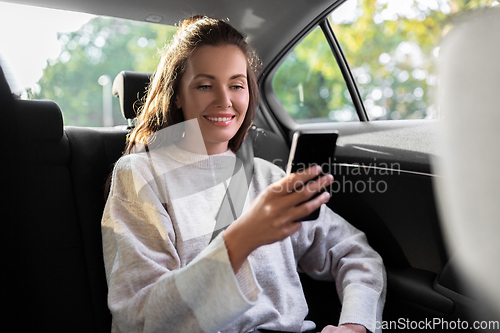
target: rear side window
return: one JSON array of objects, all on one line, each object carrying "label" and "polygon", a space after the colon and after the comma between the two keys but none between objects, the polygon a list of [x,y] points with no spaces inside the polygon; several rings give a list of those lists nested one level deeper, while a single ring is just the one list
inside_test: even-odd
[{"label": "rear side window", "polygon": [[329,17],[330,23],[348,61],[362,97],[369,119],[373,120],[400,119],[430,119],[439,117],[434,95],[437,76],[436,62],[439,51],[439,43],[452,27],[454,21],[460,16],[484,7],[498,6],[499,1],[489,0],[460,1],[454,0],[417,0],[413,1],[391,0],[348,0]]},{"label": "rear side window", "polygon": [[[112,81],[121,70],[153,72],[159,61],[159,52],[176,31],[176,27],[107,17],[101,17],[35,7],[0,3],[0,42],[0,53],[3,65],[14,78],[15,91],[25,98],[55,100],[63,111],[64,125],[87,126],[113,126],[127,123],[121,114],[118,99],[111,95]],[[17,40],[31,41],[24,44],[32,46],[29,51],[21,47],[7,47],[10,34]],[[30,16],[30,20],[20,20],[15,18]],[[111,105],[112,117],[109,117],[109,109]],[[32,22],[30,27],[26,22]]]},{"label": "rear side window", "polygon": [[291,116],[299,122],[348,121],[358,120],[349,92],[331,49],[320,27],[317,27],[302,40],[284,60],[279,66],[273,78],[272,84],[274,92],[285,109]]},{"label": "rear side window", "polygon": [[[328,19],[349,65],[363,102],[369,120],[426,119],[439,118],[434,95],[437,78],[436,60],[439,53],[439,43],[453,26],[453,22],[461,16],[486,7],[499,6],[499,0],[473,0],[469,1],[447,0],[348,0],[333,12]],[[272,84],[276,96],[288,113],[298,122],[354,121],[358,119],[339,68],[321,29],[317,27],[298,44],[279,66],[273,79]]]}]

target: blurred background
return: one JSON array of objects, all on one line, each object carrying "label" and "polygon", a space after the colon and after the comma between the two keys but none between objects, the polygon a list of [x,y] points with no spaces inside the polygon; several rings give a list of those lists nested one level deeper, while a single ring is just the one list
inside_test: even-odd
[{"label": "blurred background", "polygon": [[[48,99],[56,101],[63,111],[65,125],[88,126],[114,126],[126,123],[120,114],[118,101],[110,95],[112,80],[122,70],[153,72],[159,60],[159,53],[175,32],[176,27],[120,19],[10,4],[0,2],[0,60],[15,93],[23,98],[34,99]],[[439,118],[433,95],[436,78],[436,63],[440,41],[452,28],[455,21],[465,14],[500,5],[498,0],[349,0],[330,16],[330,22],[343,50],[356,80],[370,119],[408,119]],[[274,91],[288,113],[299,122],[334,121],[356,121],[357,117],[342,76],[329,47],[318,27],[307,36],[281,61],[273,79]]]}]

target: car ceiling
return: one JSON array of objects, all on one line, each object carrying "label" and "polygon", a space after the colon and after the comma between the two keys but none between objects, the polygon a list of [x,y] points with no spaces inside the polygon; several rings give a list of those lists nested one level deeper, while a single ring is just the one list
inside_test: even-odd
[{"label": "car ceiling", "polygon": [[228,1],[172,0],[52,0],[25,0],[11,1],[7,0],[7,2],[80,12],[143,21],[154,15],[162,20],[158,23],[172,25],[187,17],[196,14],[201,14],[221,18],[229,18],[231,24],[248,35],[253,46],[263,61],[264,67],[268,64],[302,31],[313,21],[323,13],[327,13],[345,0],[250,0]]}]

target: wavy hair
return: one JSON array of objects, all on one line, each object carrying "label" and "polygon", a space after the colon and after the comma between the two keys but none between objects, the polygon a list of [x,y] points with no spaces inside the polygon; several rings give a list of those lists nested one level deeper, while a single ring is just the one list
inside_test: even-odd
[{"label": "wavy hair", "polygon": [[186,70],[187,62],[189,58],[197,48],[204,46],[220,46],[233,45],[238,47],[247,58],[247,76],[249,91],[249,104],[244,121],[234,137],[230,139],[228,146],[235,153],[241,145],[252,122],[258,102],[258,87],[256,74],[260,61],[253,50],[246,41],[246,37],[225,21],[197,15],[184,20],[170,43],[165,46],[162,57],[149,86],[145,101],[139,112],[136,126],[129,136],[125,153],[129,154],[137,143],[150,144],[149,140],[154,140],[155,133],[167,127],[184,121],[182,110],[176,107],[175,99],[180,87],[180,81]]}]

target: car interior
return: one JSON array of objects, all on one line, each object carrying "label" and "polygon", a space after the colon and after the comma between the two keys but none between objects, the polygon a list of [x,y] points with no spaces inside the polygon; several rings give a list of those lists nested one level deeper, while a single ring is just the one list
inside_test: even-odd
[{"label": "car interior", "polygon": [[[500,162],[500,153],[495,144],[500,141],[500,133],[495,126],[499,115],[495,92],[499,86],[499,69],[494,55],[499,53],[500,40],[495,27],[500,27],[500,10],[492,10],[481,12],[460,22],[458,26],[442,44],[442,56],[440,60],[440,76],[443,93],[440,102],[446,121],[441,124],[440,139],[444,147],[442,156],[435,165],[437,171],[445,176],[436,183],[436,191],[441,206],[442,225],[460,271],[468,278],[477,298],[481,298],[491,313],[499,313],[499,298],[497,284],[499,269],[497,257],[499,252],[498,244],[500,209],[498,205],[500,193],[498,189],[499,178],[496,165]],[[455,70],[463,63],[472,64],[467,70],[459,71]]]},{"label": "car interior", "polygon": [[[3,218],[2,247],[5,263],[3,276],[7,309],[3,314],[2,326],[7,328],[6,332],[67,332],[69,327],[74,332],[110,332],[111,315],[107,307],[107,288],[102,254],[101,219],[105,203],[104,186],[114,164],[123,153],[127,135],[133,126],[139,101],[145,93],[151,74],[130,71],[126,68],[114,79],[113,93],[119,100],[122,113],[129,125],[103,128],[63,125],[63,112],[55,102],[47,100],[25,100],[13,95],[0,66],[0,109],[6,141],[2,166],[3,175],[2,208],[8,212]],[[387,297],[383,318],[387,321],[409,320],[416,321],[442,319],[450,321],[460,319],[469,320],[475,316],[474,310],[482,306],[464,285],[444,240],[434,189],[434,181],[441,176],[435,173],[431,161],[440,154],[437,139],[439,129],[437,120],[404,120],[370,121],[361,105],[357,110],[360,122],[298,123],[289,117],[273,93],[271,80],[277,64],[314,27],[325,23],[325,17],[343,1],[316,0],[311,2],[294,1],[295,6],[258,0],[255,15],[265,7],[268,11],[264,27],[249,31],[263,62],[263,69],[259,81],[262,96],[252,131],[256,133],[253,147],[255,156],[268,160],[284,168],[288,157],[292,135],[297,129],[335,129],[339,134],[332,172],[336,180],[328,206],[366,234],[370,245],[382,255],[387,273]],[[316,323],[318,328],[336,323],[341,306],[332,283],[312,279],[302,273],[301,278],[310,310],[308,318]],[[128,16],[115,9],[121,6],[118,1],[71,1],[67,2],[44,0],[45,6],[118,16]],[[170,9],[156,9],[170,22],[179,21],[191,6],[205,13],[212,13],[214,9],[200,1],[168,1]],[[143,20],[155,8],[163,8],[159,1],[150,1],[151,9],[140,2],[125,1],[129,12],[136,10],[136,18]],[[220,16],[241,18],[243,5],[227,8],[215,13]],[[352,91],[356,90],[355,83],[346,82]],[[337,60],[342,58],[342,51],[338,49]],[[348,82],[349,72],[347,65],[345,75]]]}]

